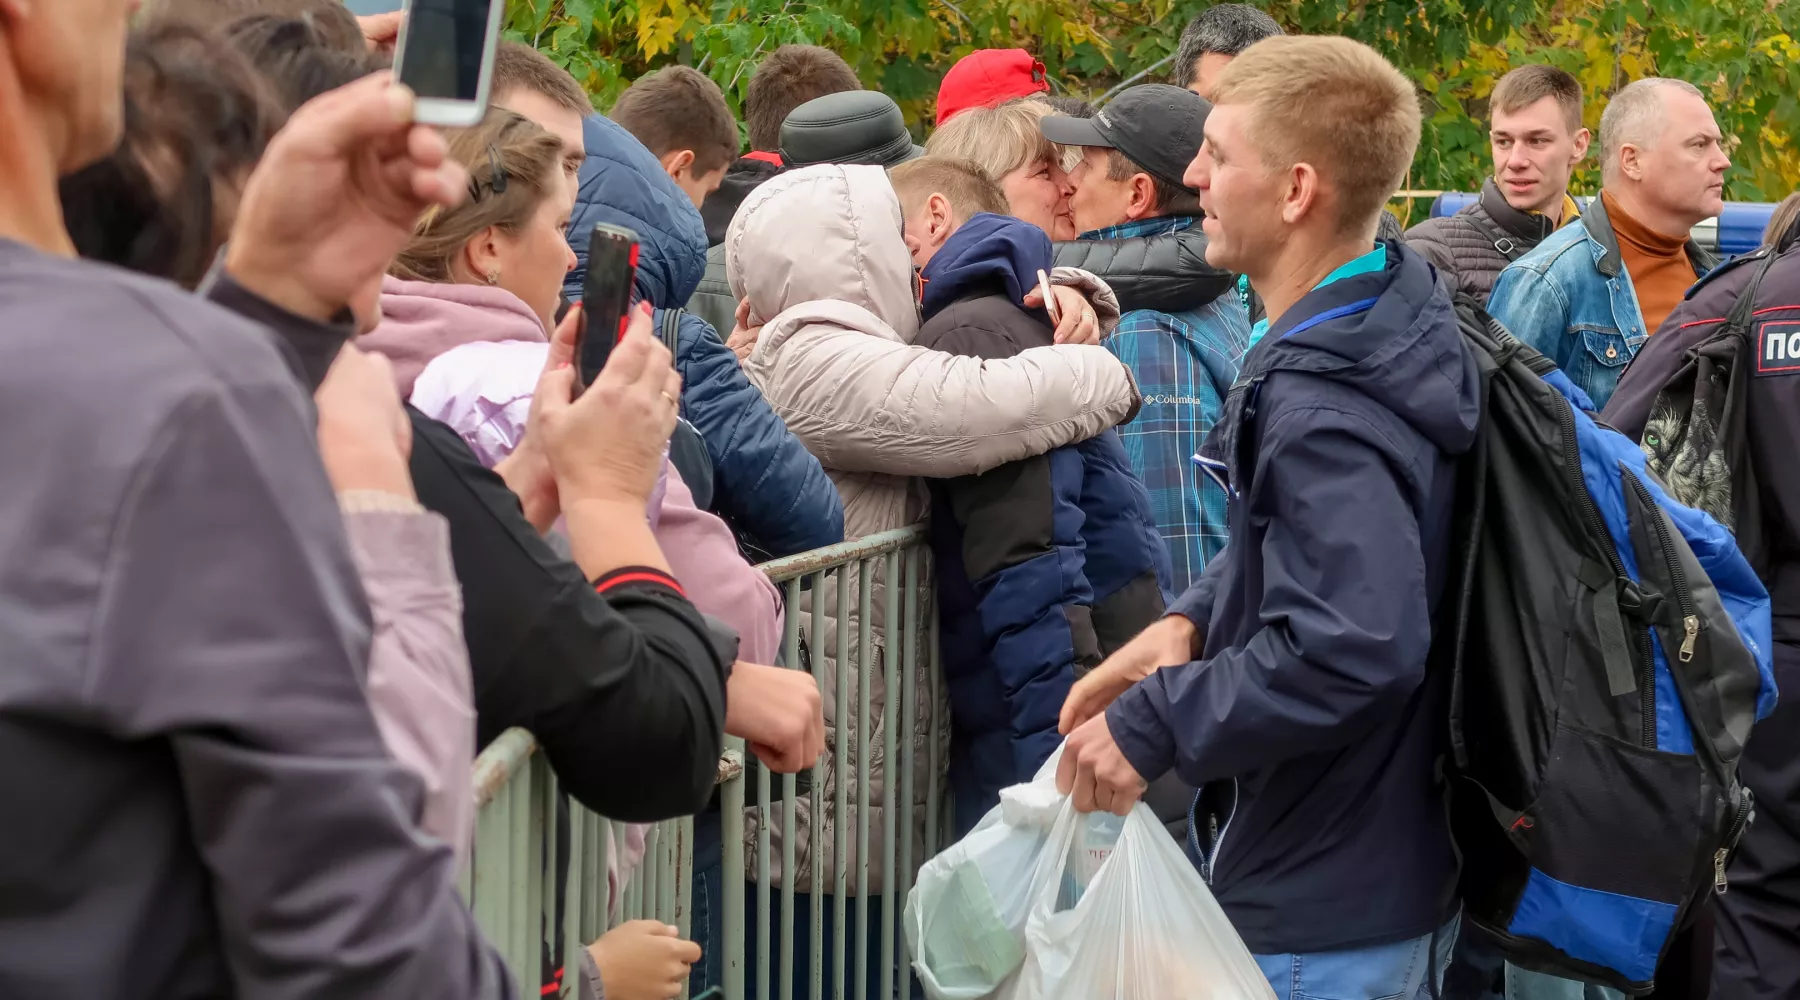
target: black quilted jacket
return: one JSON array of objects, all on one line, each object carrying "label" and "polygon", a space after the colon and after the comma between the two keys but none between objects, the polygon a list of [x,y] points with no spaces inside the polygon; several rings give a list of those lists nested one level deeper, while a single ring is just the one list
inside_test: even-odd
[{"label": "black quilted jacket", "polygon": [[1485,183],[1479,200],[1453,215],[1424,221],[1405,232],[1407,246],[1424,256],[1449,282],[1453,291],[1464,291],[1485,305],[1499,274],[1509,263],[1528,252],[1557,228],[1546,216],[1518,211],[1509,205],[1491,177]]},{"label": "black quilted jacket", "polygon": [[1178,232],[1110,240],[1059,242],[1053,245],[1055,265],[1077,267],[1099,276],[1111,286],[1124,312],[1143,309],[1165,312],[1190,311],[1204,306],[1234,287],[1238,276],[1209,266],[1205,257],[1207,239],[1198,224]]}]

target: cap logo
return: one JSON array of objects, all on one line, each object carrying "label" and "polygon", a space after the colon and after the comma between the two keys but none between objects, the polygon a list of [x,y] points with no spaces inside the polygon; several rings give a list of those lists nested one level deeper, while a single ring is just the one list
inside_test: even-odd
[{"label": "cap logo", "polygon": [[1109,128],[1113,128],[1113,123],[1105,111],[1100,111],[1095,115],[1099,123]]}]

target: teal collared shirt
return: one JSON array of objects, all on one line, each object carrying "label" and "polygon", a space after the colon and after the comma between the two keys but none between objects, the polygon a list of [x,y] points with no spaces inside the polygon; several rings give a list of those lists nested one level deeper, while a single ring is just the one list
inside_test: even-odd
[{"label": "teal collared shirt", "polygon": [[[1377,244],[1371,251],[1344,264],[1326,276],[1313,290],[1324,287],[1341,280],[1359,275],[1380,271],[1387,266],[1387,253],[1385,245]],[[1250,335],[1249,347],[1253,348],[1267,332],[1270,324],[1268,319],[1264,318],[1253,325]]]}]

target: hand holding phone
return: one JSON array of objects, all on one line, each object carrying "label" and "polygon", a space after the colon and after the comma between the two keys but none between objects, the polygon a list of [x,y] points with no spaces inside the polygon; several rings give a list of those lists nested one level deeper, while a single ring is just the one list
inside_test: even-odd
[{"label": "hand holding phone", "polygon": [[1047,272],[1040,268],[1037,272],[1039,289],[1044,301],[1044,306],[1053,326],[1059,325],[1061,321],[1059,306],[1053,292],[1053,285]]},{"label": "hand holding phone", "polygon": [[594,382],[625,330],[639,256],[639,240],[636,233],[628,228],[602,223],[596,225],[590,235],[588,261],[582,301],[583,328],[576,346],[577,392]]},{"label": "hand holding phone", "polygon": [[501,31],[505,0],[409,0],[398,40],[394,62],[395,77],[416,94],[415,122],[440,126],[465,127],[479,123],[487,111],[494,58]]}]

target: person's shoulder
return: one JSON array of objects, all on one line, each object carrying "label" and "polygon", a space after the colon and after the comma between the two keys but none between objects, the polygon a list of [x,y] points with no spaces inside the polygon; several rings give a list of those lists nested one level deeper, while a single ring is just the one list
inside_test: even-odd
[{"label": "person's shoulder", "polygon": [[8,316],[6,379],[33,379],[75,363],[80,369],[78,392],[105,399],[110,410],[133,405],[152,408],[190,393],[296,387],[295,380],[268,331],[169,282],[93,262],[69,260],[20,251],[16,246],[0,257],[0,316]]},{"label": "person's shoulder", "polygon": [[1570,256],[1571,251],[1579,247],[1587,247],[1590,238],[1585,226],[1577,219],[1556,230],[1525,254],[1508,264],[1506,270],[1526,271],[1547,276],[1553,271],[1563,271],[1577,264],[1587,264],[1591,270],[1591,263],[1578,256]]}]

